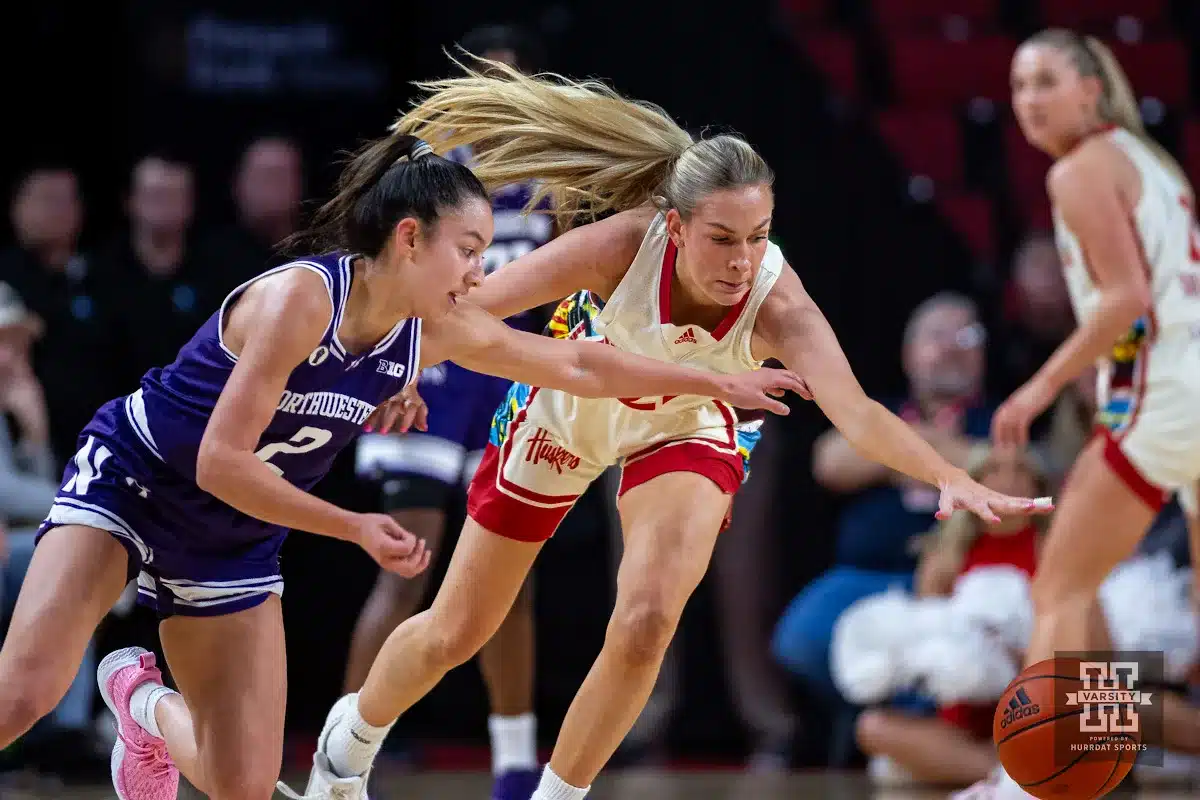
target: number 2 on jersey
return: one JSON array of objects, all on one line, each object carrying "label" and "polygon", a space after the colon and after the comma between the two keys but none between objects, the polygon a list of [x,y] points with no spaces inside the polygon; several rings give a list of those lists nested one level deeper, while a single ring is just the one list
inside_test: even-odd
[{"label": "number 2 on jersey", "polygon": [[323,446],[329,442],[333,434],[328,430],[310,426],[305,426],[295,433],[289,441],[269,444],[261,448],[254,454],[278,475],[283,476],[285,470],[270,462],[271,457],[281,454],[298,454],[310,452]]}]

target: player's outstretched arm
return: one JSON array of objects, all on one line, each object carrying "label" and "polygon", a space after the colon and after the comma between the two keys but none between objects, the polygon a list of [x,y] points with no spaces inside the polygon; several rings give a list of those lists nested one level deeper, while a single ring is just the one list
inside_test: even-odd
[{"label": "player's outstretched arm", "polygon": [[635,257],[655,212],[652,207],[625,212],[567,231],[550,242],[514,260],[488,276],[481,285],[467,293],[468,300],[498,318],[504,319],[518,313],[558,301],[576,291],[587,289],[607,299]]},{"label": "player's outstretched arm", "polygon": [[804,385],[791,371],[766,369],[737,375],[720,375],[620,351],[603,343],[555,339],[517,331],[468,302],[460,302],[454,311],[437,321],[425,321],[422,354],[431,363],[447,358],[468,369],[540,387],[558,389],[580,397],[640,397],[674,395],[696,395],[717,398],[742,409],[763,409],[779,414],[788,414],[788,406],[776,399],[787,391],[804,392]]},{"label": "player's outstretched arm", "polygon": [[272,419],[291,372],[320,344],[333,309],[321,277],[307,270],[292,269],[252,284],[229,315],[224,339],[238,354],[238,359],[217,402],[205,430],[197,458],[196,485],[241,512],[270,523],[354,542],[368,551],[382,567],[406,576],[418,573],[429,563],[425,546],[386,515],[357,514],[337,507],[292,485],[255,454],[260,438]]},{"label": "player's outstretched arm", "polygon": [[775,357],[802,376],[814,400],[852,446],[867,458],[941,489],[942,495],[938,516],[943,518],[958,508],[968,509],[990,522],[1000,515],[1050,510],[1050,503],[1002,495],[977,484],[962,470],[950,464],[910,426],[865,394],[853,373],[833,330],[790,267],[786,267],[760,310],[755,331],[756,358]]}]

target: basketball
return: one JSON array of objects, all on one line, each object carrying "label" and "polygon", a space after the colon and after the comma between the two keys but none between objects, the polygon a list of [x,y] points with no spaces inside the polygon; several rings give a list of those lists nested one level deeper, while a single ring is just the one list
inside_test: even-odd
[{"label": "basketball", "polygon": [[1070,696],[1085,689],[1079,659],[1058,658],[1041,661],[1027,668],[1011,682],[1004,692],[994,716],[993,736],[1003,768],[1029,794],[1047,800],[1087,800],[1100,797],[1115,789],[1129,773],[1141,747],[1141,734],[1136,725],[1121,725],[1135,730],[1103,731],[1105,717],[1084,717],[1082,704]]}]

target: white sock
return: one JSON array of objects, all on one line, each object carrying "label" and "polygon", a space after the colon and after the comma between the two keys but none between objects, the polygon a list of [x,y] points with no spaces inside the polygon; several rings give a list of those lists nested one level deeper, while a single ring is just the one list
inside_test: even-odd
[{"label": "white sock", "polygon": [[131,695],[130,704],[130,712],[134,720],[145,730],[153,736],[159,738],[163,737],[155,716],[155,710],[158,702],[166,696],[177,694],[177,692],[159,683],[152,681],[148,681],[138,686]]},{"label": "white sock", "polygon": [[997,766],[998,779],[996,795],[999,800],[1026,800],[1034,797],[1028,793],[1004,770],[1003,766]]},{"label": "white sock", "polygon": [[536,743],[536,716],[530,712],[517,716],[490,716],[488,722],[494,775],[499,775],[511,770],[535,770],[538,765]]},{"label": "white sock", "polygon": [[330,731],[325,747],[325,752],[335,773],[342,779],[364,775],[370,768],[394,722],[382,727],[371,726],[362,719],[358,706],[358,694],[353,694],[339,702],[331,713],[340,716]]},{"label": "white sock", "polygon": [[542,774],[539,785],[531,800],[583,800],[591,787],[578,788],[567,784],[552,771],[547,765]]}]

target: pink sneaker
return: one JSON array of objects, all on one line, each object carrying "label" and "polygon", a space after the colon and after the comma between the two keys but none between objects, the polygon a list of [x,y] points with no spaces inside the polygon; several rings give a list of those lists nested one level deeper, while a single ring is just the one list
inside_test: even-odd
[{"label": "pink sneaker", "polygon": [[111,757],[111,777],[119,800],[176,800],[178,792],[179,773],[168,753],[165,741],[149,733],[133,717],[130,710],[131,695],[138,687],[148,682],[162,683],[161,673],[155,666],[155,655],[141,648],[128,648],[110,653],[100,664],[97,671],[97,680],[103,700],[117,720],[118,738]]}]

